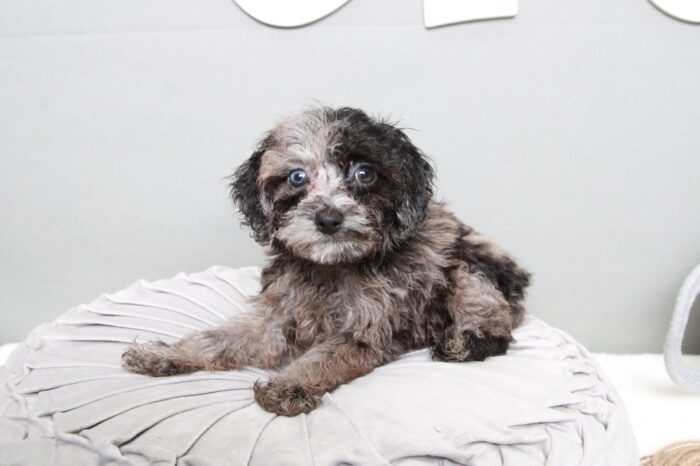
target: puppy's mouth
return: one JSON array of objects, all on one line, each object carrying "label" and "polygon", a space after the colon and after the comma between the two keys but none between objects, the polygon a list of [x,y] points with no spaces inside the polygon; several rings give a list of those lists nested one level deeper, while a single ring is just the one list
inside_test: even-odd
[{"label": "puppy's mouth", "polygon": [[353,241],[341,240],[312,247],[309,252],[308,259],[320,264],[337,264],[357,262],[367,256],[373,248],[371,243],[367,242],[359,242]]},{"label": "puppy's mouth", "polygon": [[[314,240],[309,238],[309,241],[295,241],[288,239],[278,237],[287,250],[298,257],[320,264],[324,264],[329,265],[334,264],[351,263],[359,261],[369,255],[375,249],[375,242],[364,236],[353,232],[345,232],[339,231],[330,235],[324,235]],[[315,237],[315,234],[309,234],[310,237]]]},{"label": "puppy's mouth", "polygon": [[348,228],[346,224],[329,232],[322,232],[314,222],[297,217],[292,219],[272,234],[283,245],[286,250],[298,257],[320,264],[337,264],[357,262],[365,258],[373,252],[377,245],[377,234],[368,226],[363,226],[360,230]]}]

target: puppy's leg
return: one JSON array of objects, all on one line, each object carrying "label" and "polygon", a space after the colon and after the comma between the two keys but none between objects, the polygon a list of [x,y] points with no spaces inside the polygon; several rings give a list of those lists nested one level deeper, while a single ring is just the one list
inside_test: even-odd
[{"label": "puppy's leg", "polygon": [[265,410],[287,416],[292,416],[302,413],[307,413],[317,407],[323,394],[341,385],[370,372],[376,367],[393,359],[389,352],[371,348],[343,336],[339,336],[313,347],[289,366],[282,374],[271,379],[266,384],[255,383],[255,399]]},{"label": "puppy's leg", "polygon": [[165,376],[184,373],[189,373],[201,370],[227,370],[236,369],[249,365],[264,368],[278,367],[288,361],[292,353],[285,336],[283,327],[280,322],[271,321],[256,313],[252,312],[238,315],[229,320],[221,327],[195,332],[172,344],[153,342],[142,344],[132,344],[122,356],[123,366],[133,372],[155,376]]},{"label": "puppy's leg", "polygon": [[513,327],[519,325],[523,318],[525,312],[522,305],[525,289],[529,284],[530,274],[524,270],[504,251],[480,234],[467,226],[461,237],[461,252],[462,258],[469,266],[470,272],[481,273],[492,281],[508,302],[513,318]]},{"label": "puppy's leg", "polygon": [[451,286],[447,293],[445,305],[451,322],[438,338],[432,349],[434,360],[455,361],[484,360],[486,357],[505,353],[511,340],[511,332],[514,326],[514,317],[508,302],[492,282],[480,273],[471,273],[466,264],[450,272],[449,277]]}]

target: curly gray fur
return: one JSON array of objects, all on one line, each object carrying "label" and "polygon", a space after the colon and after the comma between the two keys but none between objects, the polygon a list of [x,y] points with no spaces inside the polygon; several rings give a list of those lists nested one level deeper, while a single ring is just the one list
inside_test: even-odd
[{"label": "curly gray fur", "polygon": [[[254,311],[235,316],[222,327],[193,333],[171,345],[160,342],[133,345],[123,354],[124,367],[138,373],[161,376],[205,370],[233,370],[249,365],[264,368],[284,368],[280,375],[254,386],[257,403],[267,410],[289,416],[315,409],[324,393],[365,374],[412,349],[430,347],[436,360],[455,361],[479,360],[506,352],[514,328],[522,321],[524,292],[530,276],[505,253],[432,200],[433,169],[425,156],[397,127],[370,117],[358,109],[318,107],[280,122],[264,139],[256,151],[233,176],[232,195],[257,241],[270,247],[271,260],[262,273],[262,291],[254,300]],[[323,227],[318,215],[333,209],[337,224]],[[293,170],[303,170],[307,178],[302,185],[294,185],[288,177]]]}]

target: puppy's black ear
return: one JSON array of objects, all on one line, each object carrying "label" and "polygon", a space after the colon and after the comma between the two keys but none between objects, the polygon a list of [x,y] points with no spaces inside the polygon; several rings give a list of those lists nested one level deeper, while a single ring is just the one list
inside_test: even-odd
[{"label": "puppy's black ear", "polygon": [[429,160],[410,140],[402,131],[395,128],[395,149],[398,153],[396,155],[401,164],[404,180],[403,187],[397,200],[396,215],[399,225],[399,231],[402,236],[407,236],[414,231],[417,225],[424,220],[428,204],[433,196],[433,186],[434,172]]},{"label": "puppy's black ear", "polygon": [[272,137],[268,135],[259,145],[256,151],[251,155],[249,159],[240,166],[231,177],[230,191],[232,199],[244,218],[242,223],[250,227],[252,231],[252,235],[257,242],[264,245],[270,241],[270,223],[262,208],[261,199],[261,192],[257,182],[262,156],[271,144]]}]

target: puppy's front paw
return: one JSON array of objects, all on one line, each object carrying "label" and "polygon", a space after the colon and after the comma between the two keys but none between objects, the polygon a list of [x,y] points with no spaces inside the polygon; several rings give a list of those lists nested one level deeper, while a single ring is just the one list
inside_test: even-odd
[{"label": "puppy's front paw", "polygon": [[449,332],[432,348],[432,356],[434,360],[453,362],[476,361],[482,361],[490,356],[501,355],[506,353],[511,340],[511,336],[496,336],[485,332],[480,336],[472,331],[468,330],[466,331],[453,333]]},{"label": "puppy's front paw", "polygon": [[170,346],[163,342],[157,342],[142,344],[132,344],[122,355],[122,366],[126,369],[135,373],[153,376],[168,376],[187,372],[191,372],[173,359],[172,350]]},{"label": "puppy's front paw", "polygon": [[308,413],[317,407],[320,403],[321,397],[310,393],[297,382],[293,380],[278,378],[264,383],[256,382],[254,386],[255,398],[259,405],[267,411],[286,416],[293,416],[303,413]]}]

